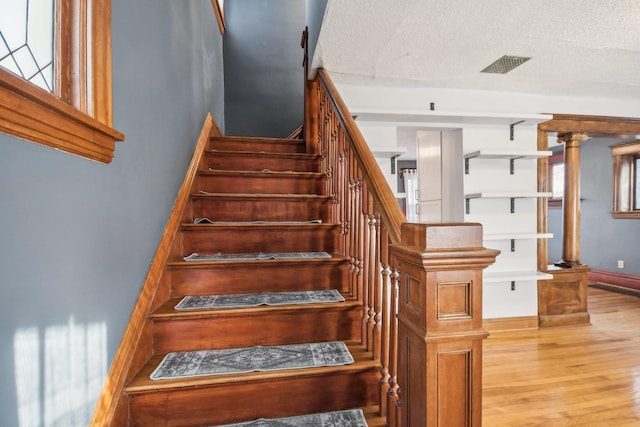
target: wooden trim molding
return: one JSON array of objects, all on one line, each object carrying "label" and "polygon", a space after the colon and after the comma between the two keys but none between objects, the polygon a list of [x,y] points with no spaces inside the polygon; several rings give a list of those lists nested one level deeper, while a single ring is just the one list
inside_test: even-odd
[{"label": "wooden trim molding", "polygon": [[124,135],[105,124],[81,112],[50,93],[44,91],[23,80],[7,71],[0,69],[0,131],[27,140],[104,163],[108,163],[112,160],[115,147],[115,141],[124,141]]},{"label": "wooden trim molding", "polygon": [[225,34],[226,26],[224,18],[224,12],[219,2],[219,0],[211,0],[212,2],[212,6],[213,6],[220,31],[221,34]]},{"label": "wooden trim molding", "polygon": [[538,125],[539,129],[551,132],[593,133],[602,134],[640,134],[640,118],[615,117],[605,116],[580,115],[558,114],[553,114],[553,119],[543,122]]},{"label": "wooden trim molding", "polygon": [[0,132],[107,164],[112,160],[116,141],[124,141],[124,135],[112,128],[111,19],[111,1],[93,2],[88,6],[88,0],[72,2],[56,1],[57,12],[55,20],[56,30],[55,44],[56,48],[55,95],[43,90],[4,69],[0,69]]},{"label": "wooden trim molding", "polygon": [[633,141],[611,146],[613,159],[613,202],[612,217],[618,219],[636,219],[640,218],[640,210],[634,209],[637,205],[635,184],[637,181],[637,174],[639,173],[634,166],[640,153],[640,142]]},{"label": "wooden trim molding", "polygon": [[483,328],[491,333],[512,331],[533,330],[538,330],[538,316],[522,316],[520,317],[494,318],[488,319],[483,319]]},{"label": "wooden trim molding", "polygon": [[640,290],[640,276],[638,275],[625,274],[611,271],[595,269],[591,269],[587,275],[587,279],[591,282],[597,282],[614,285],[622,287]]},{"label": "wooden trim molding", "polygon": [[154,296],[167,290],[159,289],[162,283],[161,279],[170,256],[173,243],[182,219],[181,214],[189,199],[191,189],[204,153],[211,136],[222,136],[221,131],[210,113],[206,119],[185,177],[154,257],[118,349],[113,360],[91,422],[90,426],[100,426],[121,425],[113,419],[119,420],[116,409],[122,410],[122,390],[128,380],[140,367],[135,364],[132,357],[137,348],[143,340],[148,315],[153,309]]}]

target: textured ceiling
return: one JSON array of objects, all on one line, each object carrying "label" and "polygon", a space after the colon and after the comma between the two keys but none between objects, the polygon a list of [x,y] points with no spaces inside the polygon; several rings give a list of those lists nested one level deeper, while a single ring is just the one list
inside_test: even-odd
[{"label": "textured ceiling", "polygon": [[[495,90],[559,95],[622,98],[640,98],[640,1],[634,0],[328,0],[327,7],[312,66],[323,67],[343,79],[388,84],[415,84],[432,87]],[[479,72],[504,54],[533,58],[508,74],[483,74]]]}]

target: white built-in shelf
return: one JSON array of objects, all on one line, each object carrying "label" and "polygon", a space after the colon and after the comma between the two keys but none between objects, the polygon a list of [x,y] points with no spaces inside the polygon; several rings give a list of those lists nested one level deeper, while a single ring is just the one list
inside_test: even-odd
[{"label": "white built-in shelf", "polygon": [[524,239],[545,239],[554,237],[552,233],[489,233],[484,235],[483,240],[501,240]]},{"label": "white built-in shelf", "polygon": [[410,123],[423,124],[447,124],[456,125],[469,124],[492,125],[534,125],[552,119],[553,115],[543,114],[472,112],[440,111],[412,109],[366,108],[349,107],[351,114],[357,116],[356,121],[383,122],[391,123],[400,122],[404,124]]},{"label": "white built-in shelf", "polygon": [[479,193],[473,193],[465,194],[465,199],[488,198],[530,198],[551,197],[553,193],[549,192],[481,192]]},{"label": "white built-in shelf", "polygon": [[403,147],[370,147],[371,150],[374,156],[381,157],[388,157],[390,158],[399,156],[406,153],[407,149]]},{"label": "white built-in shelf", "polygon": [[481,198],[486,199],[510,199],[511,203],[510,213],[515,213],[515,199],[522,198],[535,198],[552,197],[552,192],[482,192],[480,193],[475,193],[465,194],[465,205],[466,213],[470,215],[470,199],[477,199]]},{"label": "white built-in shelf", "polygon": [[491,272],[485,271],[483,274],[483,283],[499,283],[532,280],[549,280],[553,278],[553,275],[537,271],[518,271],[496,272]]},{"label": "white built-in shelf", "polygon": [[465,163],[465,174],[469,174],[469,159],[505,159],[510,161],[510,173],[513,175],[515,171],[515,160],[520,159],[537,159],[552,156],[552,151],[528,151],[506,150],[479,150],[464,155]]},{"label": "white built-in shelf", "polygon": [[552,233],[497,233],[495,234],[485,234],[482,240],[487,241],[510,240],[511,243],[510,248],[511,252],[515,252],[516,248],[515,240],[534,239],[546,239],[554,237]]}]

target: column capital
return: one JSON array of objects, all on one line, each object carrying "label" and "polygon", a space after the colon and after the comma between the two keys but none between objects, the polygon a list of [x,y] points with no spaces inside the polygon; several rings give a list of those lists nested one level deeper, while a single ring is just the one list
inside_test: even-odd
[{"label": "column capital", "polygon": [[587,133],[571,132],[567,132],[565,133],[558,133],[557,138],[557,142],[560,144],[564,143],[568,146],[575,147],[579,147],[580,142],[590,139]]}]

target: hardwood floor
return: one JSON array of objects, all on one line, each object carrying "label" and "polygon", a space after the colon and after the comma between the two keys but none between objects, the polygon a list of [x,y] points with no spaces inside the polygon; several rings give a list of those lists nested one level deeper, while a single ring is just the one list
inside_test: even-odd
[{"label": "hardwood floor", "polygon": [[640,426],[640,298],[589,287],[589,309],[592,325],[531,331],[496,333],[484,341],[483,382],[483,427],[576,426]]}]

